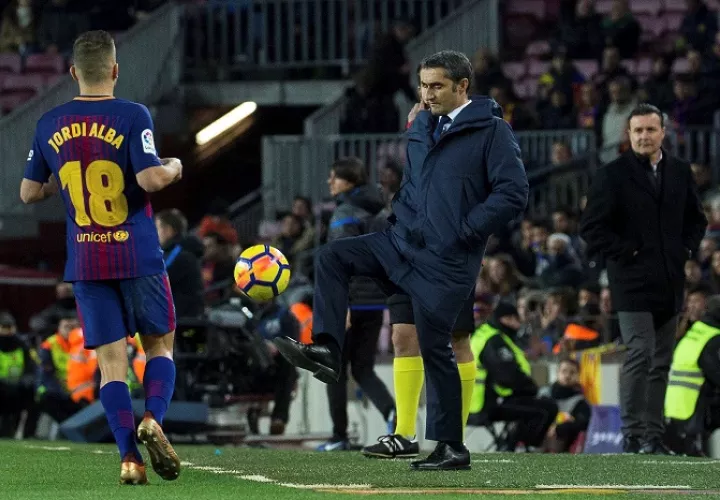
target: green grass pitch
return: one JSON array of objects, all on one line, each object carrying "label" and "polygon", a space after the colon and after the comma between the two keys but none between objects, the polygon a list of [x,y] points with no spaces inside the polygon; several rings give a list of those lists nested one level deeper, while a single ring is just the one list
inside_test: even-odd
[{"label": "green grass pitch", "polygon": [[150,486],[118,486],[119,458],[113,446],[34,441],[0,441],[0,500],[121,500],[163,498],[175,500],[206,500],[275,499],[280,500],[381,498],[391,500],[421,498],[433,499],[470,498],[506,499],[510,496],[545,499],[625,498],[678,499],[720,497],[720,461],[677,457],[512,454],[473,454],[473,470],[458,472],[411,472],[407,461],[383,461],[366,459],[356,452],[320,453],[316,452],[204,446],[179,446],[177,450],[184,464],[179,480],[167,483],[149,471]]}]

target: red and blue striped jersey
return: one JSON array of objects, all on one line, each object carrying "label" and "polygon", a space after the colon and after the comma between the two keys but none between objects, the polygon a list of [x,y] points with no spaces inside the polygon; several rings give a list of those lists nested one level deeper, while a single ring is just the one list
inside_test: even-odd
[{"label": "red and blue striped jersey", "polygon": [[157,274],[165,270],[149,197],[136,181],[136,174],[147,168],[160,165],[154,144],[153,125],[148,109],[141,104],[110,97],[80,97],[53,109],[40,118],[25,169],[25,178],[44,183],[54,174],[67,212],[67,257],[64,280],[69,281],[124,279]]}]

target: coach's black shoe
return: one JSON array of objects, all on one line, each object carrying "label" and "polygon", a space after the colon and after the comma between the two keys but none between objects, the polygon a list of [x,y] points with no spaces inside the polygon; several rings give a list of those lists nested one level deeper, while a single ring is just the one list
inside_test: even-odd
[{"label": "coach's black shoe", "polygon": [[391,435],[381,436],[376,444],[364,447],[361,452],[365,456],[369,458],[414,458],[418,456],[419,452],[419,445],[416,439],[409,440],[398,434],[389,434]]},{"label": "coach's black shoe", "polygon": [[278,350],[289,362],[295,366],[312,372],[317,379],[324,383],[329,384],[337,382],[339,378],[339,371],[341,362],[340,356],[325,345],[315,344],[306,345],[296,341],[289,337],[279,337],[272,340]]},{"label": "coach's black shoe", "polygon": [[663,442],[661,438],[651,438],[645,442],[639,452],[641,454],[663,455],[672,456],[676,454],[666,446]]},{"label": "coach's black shoe", "polygon": [[447,443],[439,442],[435,449],[426,459],[418,461],[410,462],[411,470],[422,471],[468,470],[471,470],[470,451],[465,447],[460,451],[455,451]]},{"label": "coach's black shoe", "polygon": [[636,454],[640,453],[642,446],[639,438],[635,436],[625,436],[623,439],[623,453]]}]

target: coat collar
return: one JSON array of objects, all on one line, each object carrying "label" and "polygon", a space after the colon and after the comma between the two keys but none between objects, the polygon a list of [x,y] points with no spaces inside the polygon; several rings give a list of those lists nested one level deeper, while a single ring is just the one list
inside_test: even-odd
[{"label": "coat collar", "polygon": [[[631,179],[647,192],[654,196],[658,195],[648,176],[646,169],[647,168],[632,150],[625,153],[625,155],[628,160]],[[670,166],[671,160],[666,150],[662,149],[662,158],[658,167],[661,171],[661,181],[663,186],[667,186],[668,176],[671,172]]]}]

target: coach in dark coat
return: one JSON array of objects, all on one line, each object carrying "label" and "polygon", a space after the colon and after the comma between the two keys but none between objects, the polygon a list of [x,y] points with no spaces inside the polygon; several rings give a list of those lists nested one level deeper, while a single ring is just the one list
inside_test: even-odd
[{"label": "coach in dark coat", "polygon": [[438,442],[437,448],[427,459],[411,463],[416,470],[470,469],[469,453],[463,443],[460,378],[451,345],[451,332],[461,308],[473,290],[489,236],[503,229],[522,214],[527,204],[528,184],[517,141],[494,100],[480,96],[467,97],[473,70],[466,56],[455,51],[443,51],[423,59],[420,69],[423,98],[431,110],[419,112],[408,133],[407,162],[402,186],[393,200],[392,227],[384,232],[337,240],[321,248],[316,263],[316,285],[314,301],[314,346],[304,346],[287,339],[275,342],[279,350],[298,366],[312,371],[322,381],[336,381],[344,330],[350,277],[357,275],[371,276],[381,281],[388,292],[401,291],[411,296],[419,343],[424,364],[428,404],[426,438]]},{"label": "coach in dark coat", "polygon": [[661,148],[664,132],[663,116],[655,106],[641,105],[630,114],[629,125],[632,150],[597,171],[581,223],[581,235],[587,243],[588,254],[600,254],[605,257],[613,305],[618,314],[623,341],[628,348],[628,354],[622,369],[620,390],[625,451],[664,454],[668,452],[661,440],[663,429],[663,404],[673,350],[678,313],[683,303],[684,263],[698,248],[707,224],[694,185],[689,164],[669,154]]}]

